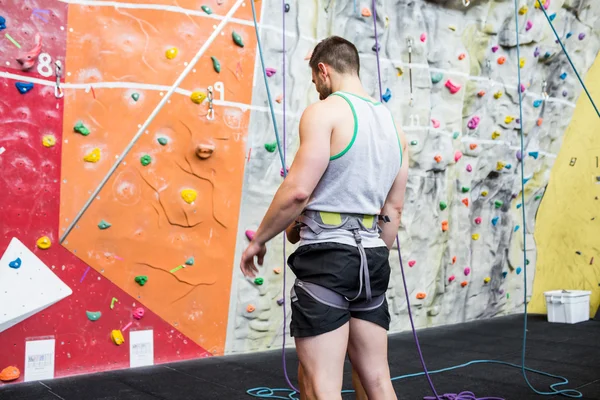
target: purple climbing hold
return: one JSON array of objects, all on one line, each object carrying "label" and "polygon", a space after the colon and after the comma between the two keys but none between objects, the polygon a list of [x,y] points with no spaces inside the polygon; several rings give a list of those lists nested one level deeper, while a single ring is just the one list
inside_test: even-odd
[{"label": "purple climbing hold", "polygon": [[491,49],[494,53],[498,51],[499,47],[498,45],[494,45]]},{"label": "purple climbing hold", "polygon": [[540,53],[540,51],[538,47],[536,47],[534,51],[534,57],[538,57]]},{"label": "purple climbing hold", "polygon": [[520,150],[519,149],[516,153],[516,157],[518,161],[521,161],[522,159],[522,154]]},{"label": "purple climbing hold", "polygon": [[472,167],[469,163],[466,167],[466,169],[468,172],[472,172]]},{"label": "purple climbing hold", "polygon": [[565,97],[569,94],[568,93],[565,89],[562,93],[563,97]]},{"label": "purple climbing hold", "polygon": [[499,291],[498,291],[500,295],[503,295],[504,294],[504,290],[503,289],[499,289]]},{"label": "purple climbing hold", "polygon": [[280,306],[282,306],[284,302],[284,299],[282,298],[277,300],[277,304]]},{"label": "purple climbing hold", "polygon": [[580,33],[578,37],[579,40],[583,40],[586,36],[585,33]]},{"label": "purple climbing hold", "polygon": [[373,45],[372,50],[372,51],[376,52],[380,51],[381,47],[378,43],[377,43]]},{"label": "purple climbing hold", "polygon": [[528,20],[526,24],[526,31],[529,31],[533,26],[533,22],[530,20]]},{"label": "purple climbing hold", "polygon": [[475,129],[478,127],[480,120],[481,119],[477,116],[475,116],[470,119],[467,125],[469,129]]},{"label": "purple climbing hold", "polygon": [[466,276],[468,276],[470,274],[471,270],[469,267],[466,267],[464,270],[465,277]]}]

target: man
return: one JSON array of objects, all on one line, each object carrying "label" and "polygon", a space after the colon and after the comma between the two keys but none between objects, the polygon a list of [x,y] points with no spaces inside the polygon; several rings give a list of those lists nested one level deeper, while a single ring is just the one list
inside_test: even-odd
[{"label": "man", "polygon": [[258,271],[254,258],[262,265],[266,251],[265,244],[285,229],[290,242],[300,242],[298,249],[289,257],[288,264],[297,277],[292,293],[292,317],[290,330],[295,341],[301,369],[303,398],[321,400],[341,399],[344,360],[347,353],[370,400],[391,400],[396,398],[391,382],[387,354],[387,332],[390,320],[385,294],[390,278],[389,252],[396,237],[400,222],[408,171],[408,157],[404,135],[397,130],[392,115],[386,107],[369,96],[359,79],[360,63],[357,48],[345,39],[334,36],[321,41],[314,50],[310,62],[313,80],[321,101],[309,106],[302,115],[300,123],[300,146],[288,175],[277,192],[258,230],[242,256],[241,269],[245,276],[254,277]]}]

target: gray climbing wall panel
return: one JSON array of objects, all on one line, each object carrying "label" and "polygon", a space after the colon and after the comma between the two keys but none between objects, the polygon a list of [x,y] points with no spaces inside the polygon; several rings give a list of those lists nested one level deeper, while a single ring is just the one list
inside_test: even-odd
[{"label": "gray climbing wall panel", "polygon": [[[549,180],[549,173],[582,90],[542,11],[534,6],[533,0],[519,2],[521,61],[517,56],[513,0],[473,0],[468,8],[459,0],[378,0],[377,9],[382,88],[392,93],[387,105],[401,125],[408,138],[411,163],[400,239],[411,304],[417,327],[443,325],[523,311],[523,268],[527,268],[528,297],[535,274],[536,249],[533,237],[536,213]],[[239,258],[247,243],[244,232],[257,227],[281,181],[279,154],[267,151],[264,145],[275,141],[269,113],[254,110],[251,118],[248,143],[252,156],[246,167],[228,325],[227,353],[255,351],[280,346],[283,321],[281,302],[284,260],[282,236],[270,242],[262,273],[263,286],[243,278],[239,270]],[[321,38],[335,34],[355,42],[361,54],[361,78],[374,97],[379,97],[373,18],[360,12],[372,2],[359,2],[333,0],[292,2],[290,12],[286,14],[286,114],[288,166],[298,148],[298,120],[306,105],[318,100],[305,57]],[[547,12],[580,73],[584,75],[599,53],[600,3],[593,0],[548,0]],[[268,81],[274,98],[283,94],[282,65],[281,2],[263,0],[261,32],[267,66],[278,70]],[[409,330],[408,313],[396,251],[390,254],[393,274],[388,295],[392,317],[391,331]],[[520,150],[517,68],[520,63],[522,73],[524,154]],[[253,96],[253,105],[268,108],[266,92],[258,67]],[[524,161],[525,180],[526,246],[523,242],[520,162]],[[283,129],[282,103],[275,103],[280,134]],[[294,277],[288,271],[286,293]],[[528,263],[524,263],[523,252],[525,246]],[[294,251],[288,244],[286,255]]]}]

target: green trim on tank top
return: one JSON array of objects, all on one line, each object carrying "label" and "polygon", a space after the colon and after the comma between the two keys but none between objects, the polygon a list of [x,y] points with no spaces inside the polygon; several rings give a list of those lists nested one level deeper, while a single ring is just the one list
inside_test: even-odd
[{"label": "green trim on tank top", "polygon": [[335,92],[330,95],[336,95],[344,99],[349,105],[353,114],[354,120],[354,131],[353,136],[351,142],[347,145],[345,149],[339,153],[335,155],[330,157],[330,161],[335,160],[341,157],[350,150],[356,139],[358,131],[358,119],[355,108],[352,103],[345,95],[340,92]]},{"label": "green trim on tank top", "polygon": [[335,92],[337,93],[342,93],[348,95],[350,95],[357,98],[374,105],[382,105],[382,103],[380,102],[376,102],[370,99],[357,95],[353,93],[341,91]]}]

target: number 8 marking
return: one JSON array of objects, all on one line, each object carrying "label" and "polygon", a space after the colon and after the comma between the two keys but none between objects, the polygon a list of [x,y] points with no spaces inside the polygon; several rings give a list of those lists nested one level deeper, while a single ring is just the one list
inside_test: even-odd
[{"label": "number 8 marking", "polygon": [[37,70],[40,75],[47,78],[53,75],[53,72],[51,66],[51,62],[52,60],[50,55],[46,53],[43,53],[39,55],[38,60],[38,65]]}]

